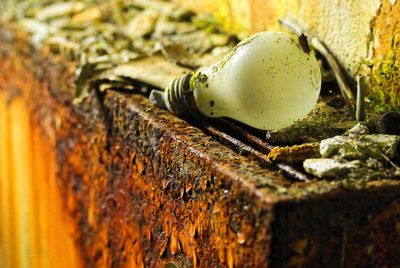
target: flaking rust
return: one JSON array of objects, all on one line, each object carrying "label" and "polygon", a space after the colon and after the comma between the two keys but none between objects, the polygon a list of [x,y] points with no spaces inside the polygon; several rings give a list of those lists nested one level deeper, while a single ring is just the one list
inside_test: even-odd
[{"label": "flaking rust", "polygon": [[[54,134],[58,185],[66,212],[77,231],[73,235],[83,265],[87,267],[162,267],[170,262],[182,267],[297,267],[302,265],[309,267],[368,267],[372,265],[393,267],[398,264],[400,236],[398,229],[400,184],[395,179],[359,183],[355,181],[315,181],[292,183],[276,172],[269,170],[247,157],[236,153],[187,123],[149,104],[147,98],[110,91],[104,93],[92,91],[80,106],[72,105],[74,94],[74,71],[77,65],[61,56],[31,47],[27,36],[2,25],[1,32],[11,33],[0,36],[0,58],[2,89],[12,95],[15,90],[9,77],[28,81],[21,96],[31,110],[43,123],[42,128]],[[55,122],[47,125],[43,122]]]}]

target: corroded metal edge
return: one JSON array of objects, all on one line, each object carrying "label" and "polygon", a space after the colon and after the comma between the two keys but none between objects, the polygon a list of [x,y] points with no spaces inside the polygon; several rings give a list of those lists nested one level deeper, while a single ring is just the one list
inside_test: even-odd
[{"label": "corroded metal edge", "polygon": [[[385,264],[395,262],[390,245],[400,234],[386,225],[394,221],[382,221],[377,225],[374,220],[400,194],[399,183],[392,181],[367,184],[359,189],[322,182],[290,184],[279,175],[221,145],[192,126],[149,104],[144,97],[111,92],[104,95],[94,92],[82,106],[72,106],[74,65],[55,55],[40,53],[29,45],[26,36],[0,28],[10,33],[5,41],[0,43],[1,59],[14,75],[28,76],[38,87],[23,92],[22,96],[40,121],[46,135],[55,135],[60,186],[65,202],[65,209],[74,220],[79,232],[76,239],[87,266],[136,266],[157,267],[171,259],[185,267],[241,266],[245,267],[276,266],[293,267],[303,262],[318,267],[322,260],[336,262],[348,266],[373,261]],[[366,251],[359,251],[359,258],[353,258],[348,254],[337,254],[337,248],[343,249],[344,237],[350,241],[364,244]],[[369,243],[376,241],[381,248],[371,248]],[[397,213],[386,213],[390,219],[397,219]],[[390,210],[395,212],[398,205],[395,201]],[[388,227],[380,229],[379,224]]]},{"label": "corroded metal edge", "polygon": [[[171,259],[185,267],[196,266],[203,267],[221,265],[233,266],[245,263],[249,266],[267,265],[270,240],[271,205],[253,191],[242,180],[242,176],[235,169],[261,180],[269,176],[279,177],[221,145],[186,123],[161,110],[156,114],[149,111],[151,107],[141,95],[132,97],[133,103],[143,103],[141,109],[133,109],[124,102],[131,98],[118,93],[107,93],[105,97],[94,93],[80,106],[72,106],[74,65],[44,51],[40,52],[31,47],[25,36],[15,32],[10,32],[13,45],[6,48],[1,56],[1,61],[8,76],[14,76],[32,86],[23,86],[18,91],[36,117],[47,135],[56,137],[57,174],[65,208],[75,223],[79,231],[74,235],[82,253],[83,262],[88,266],[135,266],[158,267]],[[213,158],[206,157],[207,153],[200,153],[186,143],[183,136],[203,138],[215,149]],[[224,154],[236,162],[221,161],[218,169],[212,164]],[[160,127],[161,113],[169,127]],[[246,167],[256,170],[258,174],[245,171]],[[9,94],[15,94],[15,88],[9,88]]]}]

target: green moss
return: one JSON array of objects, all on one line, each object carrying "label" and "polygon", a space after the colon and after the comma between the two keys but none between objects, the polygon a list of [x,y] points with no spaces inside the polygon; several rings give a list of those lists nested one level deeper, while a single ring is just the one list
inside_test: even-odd
[{"label": "green moss", "polygon": [[389,102],[385,101],[387,98],[386,94],[385,96],[380,92],[371,92],[368,96],[366,102],[365,107],[367,115],[368,118],[380,115],[388,111],[399,111],[400,113],[400,104],[396,104],[392,102]]},{"label": "green moss", "polygon": [[197,72],[191,77],[190,82],[190,89],[193,90],[199,86],[200,84],[204,84],[208,79],[208,76],[204,74],[199,71],[200,72]]},{"label": "green moss", "polygon": [[335,108],[328,106],[326,98],[321,98],[319,102],[315,106],[309,115],[305,119],[298,121],[290,127],[275,131],[268,131],[267,136],[267,140],[274,144],[299,144],[307,142],[316,142],[331,137],[342,134],[358,123],[352,119],[345,106],[341,108]]},{"label": "green moss", "polygon": [[374,100],[376,104],[384,105],[390,105],[396,107],[400,106],[400,63],[397,58],[396,53],[394,48],[390,53],[388,53],[384,59],[376,60],[372,63],[372,67],[370,73],[370,82],[371,92]]}]

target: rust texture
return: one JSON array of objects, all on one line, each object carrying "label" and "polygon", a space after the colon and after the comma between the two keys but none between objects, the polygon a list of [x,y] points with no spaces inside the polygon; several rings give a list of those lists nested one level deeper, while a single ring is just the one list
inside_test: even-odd
[{"label": "rust texture", "polygon": [[77,224],[64,207],[66,202],[59,188],[60,184],[59,178],[56,174],[56,150],[57,131],[61,116],[66,114],[68,109],[63,107],[63,102],[54,94],[65,75],[72,72],[74,67],[67,64],[59,64],[60,60],[53,56],[50,64],[42,65],[43,58],[34,48],[30,46],[26,36],[0,28],[0,139],[0,216],[1,220],[0,229],[0,267],[44,267],[83,267],[82,256],[80,250],[76,245],[79,233]]},{"label": "rust texture", "polygon": [[[72,104],[74,88],[74,64],[43,50],[39,51],[32,47],[24,35],[3,25],[0,29],[0,80],[4,83],[2,88],[11,96],[18,93],[39,122],[44,134],[54,137],[57,185],[64,209],[75,232],[71,236],[80,255],[82,265],[86,267],[161,267],[170,261],[182,267],[356,267],[386,266],[391,267],[399,264],[400,249],[396,246],[400,241],[400,182],[391,180],[359,183],[318,181],[292,182],[259,162],[237,152],[197,128],[150,104],[144,96],[109,91],[105,93],[93,92],[79,107]],[[16,77],[36,86],[23,85],[19,90],[11,86],[13,80],[8,77]],[[254,138],[254,142],[263,142]]]}]

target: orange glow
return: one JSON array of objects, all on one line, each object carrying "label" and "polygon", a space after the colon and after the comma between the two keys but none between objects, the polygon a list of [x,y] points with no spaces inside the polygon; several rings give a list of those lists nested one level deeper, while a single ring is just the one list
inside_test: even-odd
[{"label": "orange glow", "polygon": [[44,268],[49,267],[81,267],[80,257],[74,239],[74,227],[65,212],[56,179],[55,142],[44,135],[41,127],[37,125],[23,98],[17,97],[10,101],[4,89],[0,88],[0,220],[0,267],[5,268],[32,267]]}]

